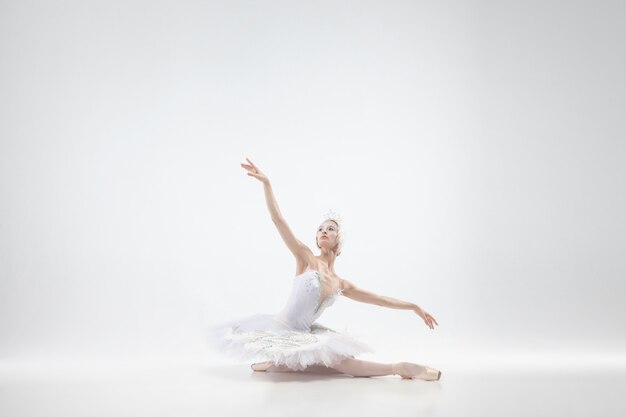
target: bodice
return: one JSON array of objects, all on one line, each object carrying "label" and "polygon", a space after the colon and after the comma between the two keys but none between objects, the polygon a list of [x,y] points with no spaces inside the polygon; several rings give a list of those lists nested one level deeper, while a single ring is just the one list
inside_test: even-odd
[{"label": "bodice", "polygon": [[320,273],[316,270],[310,269],[295,277],[293,281],[291,292],[284,307],[276,316],[277,319],[295,329],[304,330],[310,330],[312,324],[316,321],[326,308],[333,304],[337,296],[341,294],[342,290],[337,289],[323,300],[321,300],[323,286]]}]

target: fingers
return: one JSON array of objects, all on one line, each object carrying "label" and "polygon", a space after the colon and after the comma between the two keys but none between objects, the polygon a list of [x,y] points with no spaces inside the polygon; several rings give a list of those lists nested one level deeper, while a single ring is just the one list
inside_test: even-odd
[{"label": "fingers", "polygon": [[426,315],[425,321],[428,326],[432,329],[434,329],[434,327],[433,322],[438,325],[438,324],[434,318],[431,315],[427,314]]},{"label": "fingers", "polygon": [[426,324],[429,328],[434,329],[434,327],[433,323],[437,325],[438,325],[438,323],[430,314],[423,310],[420,310],[416,309],[413,311],[417,314],[421,317],[422,317]]},{"label": "fingers", "polygon": [[254,168],[249,165],[241,163],[243,164],[240,165],[250,172],[258,173],[258,170]]},{"label": "fingers", "polygon": [[249,164],[256,169],[257,168],[246,156],[246,160],[250,163]]},{"label": "fingers", "polygon": [[259,169],[247,158],[245,159],[250,163],[249,165],[247,164],[241,163],[241,166],[245,168],[250,171],[253,171],[257,173],[260,173]]}]

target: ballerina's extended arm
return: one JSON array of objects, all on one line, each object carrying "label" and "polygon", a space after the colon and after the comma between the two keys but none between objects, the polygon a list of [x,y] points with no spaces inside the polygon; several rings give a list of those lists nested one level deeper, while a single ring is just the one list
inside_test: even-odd
[{"label": "ballerina's extended arm", "polygon": [[437,321],[428,313],[416,304],[386,296],[382,296],[365,290],[358,287],[348,280],[342,279],[342,294],[347,297],[357,301],[395,309],[412,310],[425,321],[426,324],[429,328],[434,329],[434,324],[438,325]]},{"label": "ballerina's extended arm", "polygon": [[247,157],[246,159],[250,164],[241,164],[248,172],[247,174],[256,178],[263,183],[266,202],[272,221],[278,229],[280,235],[284,242],[299,262],[302,262],[309,257],[313,252],[294,235],[279,209],[271,184],[267,176],[259,170],[257,166],[251,162]]}]

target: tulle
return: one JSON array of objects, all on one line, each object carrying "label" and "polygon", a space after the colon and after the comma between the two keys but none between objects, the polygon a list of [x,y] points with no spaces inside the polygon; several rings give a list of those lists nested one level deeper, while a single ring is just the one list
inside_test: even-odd
[{"label": "tulle", "polygon": [[358,355],[366,353],[375,353],[372,348],[347,331],[339,332],[317,323],[312,324],[309,331],[291,328],[274,314],[257,314],[252,316],[242,318],[215,325],[209,325],[207,329],[208,342],[211,347],[231,357],[244,361],[270,361],[278,365],[284,365],[295,370],[303,370],[309,366],[322,364],[329,368],[347,358],[353,358]]}]

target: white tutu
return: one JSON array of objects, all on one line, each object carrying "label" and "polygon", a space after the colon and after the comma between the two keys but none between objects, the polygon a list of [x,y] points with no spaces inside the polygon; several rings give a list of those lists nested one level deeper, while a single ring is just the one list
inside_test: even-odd
[{"label": "white tutu", "polygon": [[295,370],[302,370],[311,365],[320,364],[330,367],[347,358],[354,358],[356,355],[375,352],[372,348],[347,332],[338,332],[315,322],[325,308],[332,304],[341,291],[336,292],[320,303],[319,297],[321,293],[321,281],[319,273],[314,270],[308,270],[296,277],[290,297],[284,309],[277,314],[256,314],[208,327],[208,340],[211,347],[239,360],[270,361],[278,365],[284,365]]}]

